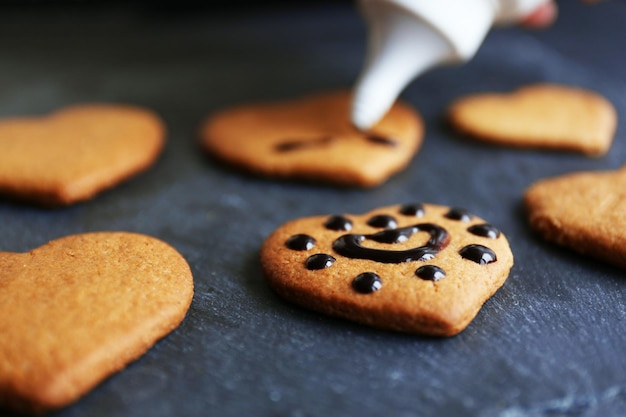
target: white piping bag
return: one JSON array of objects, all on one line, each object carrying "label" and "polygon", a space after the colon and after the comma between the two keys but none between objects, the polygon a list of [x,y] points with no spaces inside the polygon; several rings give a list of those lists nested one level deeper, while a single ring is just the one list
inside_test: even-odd
[{"label": "white piping bag", "polygon": [[377,123],[389,109],[405,87],[423,72],[435,66],[465,62],[473,57],[492,26],[514,24],[519,22],[549,0],[359,0],[359,6],[369,28],[368,50],[365,65],[353,91],[351,115],[352,123],[361,130],[367,130]]}]

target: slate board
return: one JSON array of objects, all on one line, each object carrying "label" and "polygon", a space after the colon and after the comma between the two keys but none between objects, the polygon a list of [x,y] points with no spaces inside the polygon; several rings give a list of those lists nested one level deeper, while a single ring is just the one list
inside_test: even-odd
[{"label": "slate board", "polygon": [[[422,112],[427,128],[424,146],[407,169],[373,190],[342,189],[253,178],[202,156],[195,143],[199,123],[209,113],[237,103],[294,97],[302,94],[350,86],[359,72],[365,48],[365,26],[352,4],[310,4],[222,11],[205,8],[196,12],[162,13],[144,7],[13,8],[0,16],[0,116],[41,114],[65,105],[90,101],[126,102],[150,107],[160,114],[168,126],[168,145],[154,168],[84,204],[52,211],[0,201],[0,251],[25,251],[64,235],[101,230],[122,230],[146,233],[170,243],[184,255],[193,269],[196,291],[190,311],[181,326],[125,370],[111,377],[77,403],[55,414],[59,416],[437,416],[621,416],[626,414],[626,320],[624,271],[543,242],[529,231],[521,205],[522,191],[535,180],[572,171],[618,168],[626,159],[626,132],[620,124],[610,154],[597,160],[573,154],[512,150],[481,145],[454,134],[441,119],[448,102],[459,95],[484,90],[505,91],[528,82],[551,81],[591,88],[609,97],[622,117],[626,112],[626,40],[623,34],[626,4],[614,0],[589,8],[573,2],[563,2],[559,22],[547,32],[528,32],[515,28],[492,31],[476,58],[466,65],[429,72],[411,85],[402,96]],[[484,307],[470,327],[455,338],[435,339],[384,332],[302,310],[278,299],[264,283],[257,258],[261,241],[281,223],[297,217],[328,213],[361,213],[383,205],[416,201],[464,207],[500,227],[508,236],[517,261],[506,284]]]}]

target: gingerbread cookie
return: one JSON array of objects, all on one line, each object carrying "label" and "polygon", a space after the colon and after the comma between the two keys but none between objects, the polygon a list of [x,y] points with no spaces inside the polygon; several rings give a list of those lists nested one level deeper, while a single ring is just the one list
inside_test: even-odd
[{"label": "gingerbread cookie", "polygon": [[255,104],[237,107],[217,113],[207,120],[201,129],[201,145],[206,152],[230,164],[257,174],[275,178],[309,180],[343,186],[359,186],[366,187],[378,185],[407,165],[421,144],[424,129],[421,117],[406,104],[396,103],[382,120],[368,132],[361,132],[351,125],[349,116],[350,92],[333,92],[310,96],[290,101]]},{"label": "gingerbread cookie", "polygon": [[118,105],[92,104],[69,107],[41,118],[14,118],[0,121],[0,194],[24,201],[53,206],[66,205],[89,199],[105,189],[109,188],[147,168],[156,160],[164,144],[164,125],[153,112],[137,107]]},{"label": "gingerbread cookie", "polygon": [[605,154],[611,146],[617,123],[617,112],[608,100],[596,93],[583,89],[554,84],[536,84],[523,87],[511,93],[487,93],[470,95],[459,99],[451,104],[448,115],[452,125],[462,132],[483,141],[501,145],[508,145],[516,147],[561,150],[577,152],[592,156],[599,156]]},{"label": "gingerbread cookie", "polygon": [[175,249],[156,239],[139,234],[119,232],[101,232],[68,236],[51,242],[27,253],[0,252],[0,400],[0,406],[21,412],[40,413],[59,408],[73,402],[104,379],[144,353],[158,340],[176,328],[188,310],[193,294],[193,278],[187,262]]},{"label": "gingerbread cookie", "polygon": [[260,256],[262,267],[270,286],[282,297],[307,308],[384,329],[440,336],[452,336],[466,328],[486,301],[503,285],[513,264],[513,257],[506,238],[498,229],[464,210],[428,204],[383,207],[362,215],[315,216],[294,220],[283,225],[271,234],[261,247]]},{"label": "gingerbread cookie", "polygon": [[626,236],[624,229],[626,218],[626,165],[620,169],[613,171],[587,172],[574,173],[538,181],[526,190],[524,200],[531,227],[546,240],[568,247],[581,254],[608,262],[626,269]]}]

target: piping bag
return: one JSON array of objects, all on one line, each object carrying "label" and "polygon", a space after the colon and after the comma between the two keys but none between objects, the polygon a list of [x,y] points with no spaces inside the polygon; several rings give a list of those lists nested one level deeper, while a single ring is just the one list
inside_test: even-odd
[{"label": "piping bag", "polygon": [[351,114],[352,123],[361,130],[368,130],[382,118],[406,86],[422,73],[438,65],[461,63],[472,58],[493,26],[517,24],[549,0],[359,0],[359,6],[368,26],[369,32],[366,62],[353,91]]}]

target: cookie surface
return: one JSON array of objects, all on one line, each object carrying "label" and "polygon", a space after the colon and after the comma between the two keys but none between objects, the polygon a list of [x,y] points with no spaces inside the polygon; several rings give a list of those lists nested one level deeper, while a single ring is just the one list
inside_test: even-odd
[{"label": "cookie surface", "polygon": [[193,279],[187,262],[176,250],[159,240],[139,234],[119,232],[98,232],[60,238],[27,253],[0,252],[0,400],[0,406],[27,413],[39,413],[65,406],[78,398],[105,378],[142,354],[158,340],[178,326],[188,310],[193,294]]},{"label": "cookie surface", "polygon": [[604,155],[611,146],[617,123],[617,114],[612,104],[599,94],[583,89],[554,84],[535,84],[523,87],[510,93],[486,93],[469,95],[456,100],[450,105],[448,115],[450,123],[458,130],[480,140],[490,143],[525,148],[560,150],[577,152],[592,156]]},{"label": "cookie surface", "polygon": [[350,93],[341,91],[319,94],[288,101],[246,105],[222,111],[207,119],[201,130],[201,146],[208,153],[230,164],[254,173],[275,178],[307,180],[343,186],[357,186],[366,187],[378,185],[407,165],[421,144],[424,129],[421,117],[406,104],[396,103],[382,120],[368,133],[361,132],[351,126],[349,114]]},{"label": "cookie surface", "polygon": [[65,108],[44,117],[0,119],[0,194],[19,200],[54,206],[67,205],[92,198],[99,192],[113,186],[150,166],[161,152],[164,142],[164,126],[160,119],[149,110],[131,106],[99,104],[84,104]]},{"label": "cookie surface", "polygon": [[538,181],[527,189],[524,196],[524,201],[531,227],[547,240],[567,247],[581,254],[608,262],[626,269],[626,234],[623,229],[626,222],[626,165],[619,170],[573,173]]},{"label": "cookie surface", "polygon": [[270,286],[283,298],[307,308],[384,329],[440,336],[451,336],[463,330],[477,314],[484,302],[503,285],[513,264],[513,257],[506,238],[498,229],[463,210],[428,204],[383,207],[362,215],[315,216],[294,220],[281,226],[268,237],[261,247],[260,258],[265,276]]}]

